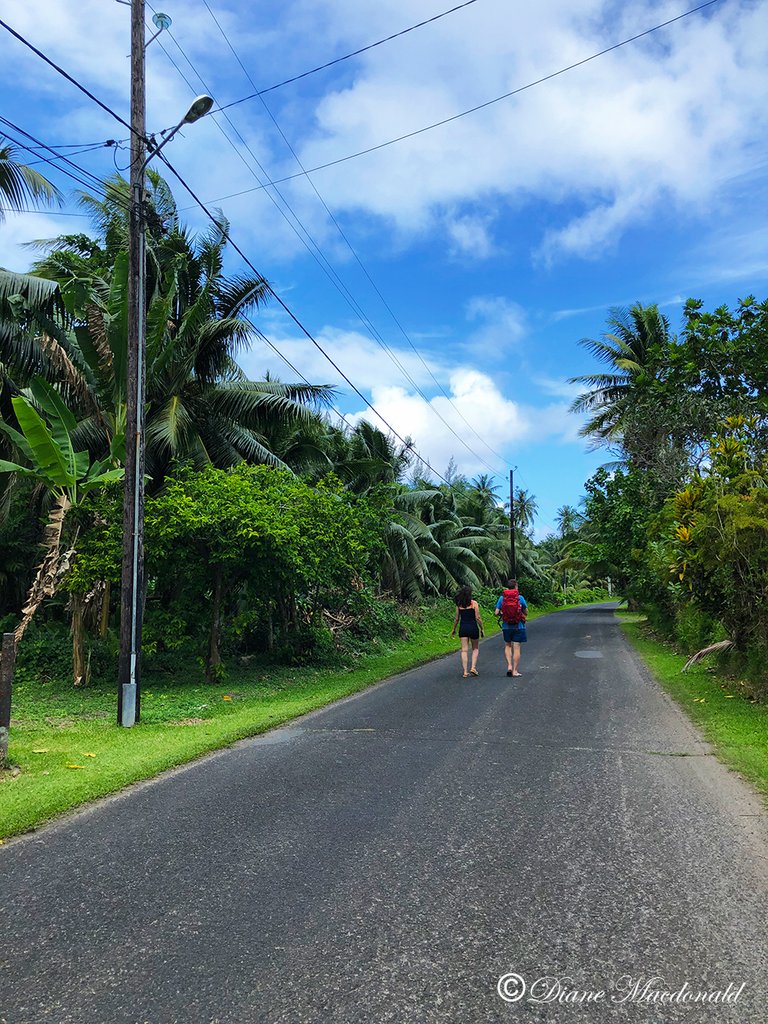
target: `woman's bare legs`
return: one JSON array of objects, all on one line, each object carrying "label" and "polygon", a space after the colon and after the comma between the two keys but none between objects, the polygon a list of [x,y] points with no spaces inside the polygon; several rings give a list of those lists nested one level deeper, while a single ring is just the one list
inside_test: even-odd
[{"label": "woman's bare legs", "polygon": [[461,660],[463,668],[464,677],[468,675],[468,660],[469,638],[465,637],[460,637],[461,647]]},{"label": "woman's bare legs", "polygon": [[472,672],[475,672],[477,664],[479,651],[479,640],[473,638],[471,641],[472,646],[471,669]]},{"label": "woman's bare legs", "polygon": [[510,672],[514,672],[513,666],[512,655],[512,645],[511,641],[509,642],[505,642],[505,654],[507,665],[507,670]]}]

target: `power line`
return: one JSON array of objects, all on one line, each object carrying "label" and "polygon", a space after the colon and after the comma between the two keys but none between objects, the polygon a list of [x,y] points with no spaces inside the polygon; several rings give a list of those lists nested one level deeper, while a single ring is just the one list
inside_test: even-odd
[{"label": "power line", "polygon": [[[241,314],[242,318],[247,322],[257,336],[268,346],[304,383],[311,387],[311,383],[277,347],[256,325],[251,318],[244,314]],[[70,178],[78,183],[88,187],[94,187],[87,179],[87,177],[92,177],[89,172],[68,160],[66,162],[81,172],[86,178],[81,177],[63,168],[58,168]],[[128,210],[129,208],[128,204],[121,202],[118,196],[114,194],[108,195],[106,191],[103,190],[99,193],[101,197],[106,199],[108,198],[119,205],[122,205],[124,209]],[[331,405],[331,409],[350,430],[354,429],[352,425],[346,417],[335,406]],[[10,140],[20,148],[21,148],[33,153],[33,148],[20,139],[14,138]],[[2,122],[12,129],[17,131],[23,135],[28,135],[25,131],[11,122],[4,118],[0,118]],[[34,148],[39,150],[43,148],[51,148],[40,142],[30,135],[29,136],[30,139],[35,139],[33,140],[39,144]],[[401,438],[400,439],[403,444],[410,450],[413,446],[409,444]],[[265,284],[272,294],[281,301],[275,294],[266,281]],[[40,212],[38,211],[26,210],[24,211],[11,211],[14,212]],[[76,216],[82,216],[79,214],[61,214],[59,215]],[[248,260],[250,268],[254,269]],[[46,162],[52,163],[52,160],[47,160]],[[384,423],[383,417],[379,416]],[[215,222],[216,224],[215,218],[211,218]],[[253,272],[258,274],[258,270]],[[232,245],[237,249],[233,242]],[[243,255],[238,248],[241,256]],[[261,274],[257,275],[261,278]],[[12,208],[6,208],[10,210]],[[379,415],[377,411],[376,415]]]},{"label": "power line", "polygon": [[[465,439],[458,434],[432,403],[394,353],[323,253],[321,249],[279,189],[275,188],[276,193],[306,238],[302,236],[272,195],[267,194],[278,210],[306,247],[323,271],[367,329],[373,338],[403,374],[431,411],[473,458],[482,464],[494,475],[494,469],[468,445]],[[238,138],[270,182],[270,176],[246,141],[225,112],[225,117]],[[168,34],[205,90],[209,87],[172,33]],[[249,165],[215,117],[214,122],[226,140],[233,148],[248,170],[260,181],[259,177]],[[362,268],[362,263],[314,185],[310,182],[323,205]],[[215,16],[206,2],[207,8],[242,68],[242,63]],[[193,87],[164,46],[163,51],[192,91]],[[292,149],[283,134],[287,145]]]},{"label": "power line", "polygon": [[[99,149],[114,147],[117,145],[115,140],[108,140],[104,142],[87,145],[66,154],[61,154],[53,158],[54,160],[81,155],[95,151]],[[40,158],[29,162],[26,166],[34,166],[41,163],[49,163],[52,161],[47,158]],[[56,149],[61,148],[57,146]]]},{"label": "power line", "polygon": [[[412,443],[403,438],[365,397],[321,346],[282,299],[262,276],[239,246],[232,239],[227,229],[223,233],[235,250],[254,273],[263,280],[266,288],[289,316],[318,349],[365,404],[402,444],[409,450],[413,450],[423,464],[448,485],[449,481],[435,470],[415,449]],[[221,229],[221,225],[199,199],[182,177],[166,159],[164,154],[160,154],[159,158],[169,169],[208,218]],[[68,160],[64,161],[83,174],[85,179],[64,168],[58,168],[70,178],[87,187],[93,187],[92,183],[87,181],[88,176],[98,182],[94,175]],[[260,330],[253,323],[249,318],[244,317],[255,330],[257,334],[306,383],[311,384]],[[46,148],[45,144],[1,116],[0,122],[28,137],[39,147]],[[109,198],[128,210],[130,204],[122,203],[116,195],[112,195]],[[16,139],[10,140],[24,149],[30,149],[23,141]],[[335,407],[333,411],[351,428],[351,424]],[[103,198],[108,198],[107,193],[103,189],[100,193]]]},{"label": "power line", "polygon": [[[0,206],[0,212],[6,213],[23,214],[44,214],[45,216],[66,217],[85,217],[86,215],[82,213],[78,213],[55,210],[50,210],[38,208],[16,208],[8,206]],[[21,147],[26,149],[28,147]]]},{"label": "power line", "polygon": [[[337,371],[353,390],[404,446],[412,448],[388,422],[340,369],[269,284],[265,281],[266,286],[275,299]],[[21,41],[39,57],[80,90],[99,106],[127,127],[134,135],[132,127],[66,72],[4,22],[0,18],[0,25]],[[195,193],[161,153],[159,158],[167,166],[200,208],[213,223],[221,226]],[[23,134],[39,147],[46,149],[56,157],[55,150],[1,116],[0,123],[4,123]],[[261,276],[246,255],[232,239],[228,230],[226,235],[233,247],[255,273]],[[98,188],[102,188],[98,178],[73,163],[68,158],[64,158],[64,163],[68,163],[79,172],[93,179]],[[64,173],[86,187],[95,187],[90,183],[83,180],[62,167]],[[441,479],[448,484],[449,482],[423,459],[420,460]],[[106,199],[106,193],[102,191],[101,195]],[[28,148],[22,143],[22,148]],[[124,204],[127,210],[129,204]]]},{"label": "power line", "polygon": [[[219,228],[252,272],[264,280],[265,287],[289,317],[304,335],[315,346],[353,391],[398,440],[407,448],[412,449],[413,445],[408,443],[365,396],[324,349],[302,322],[260,273],[245,253],[232,238],[228,228],[224,229],[221,224],[208,209],[177,170],[170,163],[163,152],[157,156],[166,166],[204,214]],[[419,454],[420,461],[437,477],[450,486],[450,482]]]},{"label": "power line", "polygon": [[132,136],[134,133],[131,125],[110,108],[67,72],[4,21],[0,18],[0,26],[12,35],[28,48],[37,56],[56,71],[101,108],[130,131]]},{"label": "power line", "polygon": [[217,108],[214,112],[221,111],[276,90],[288,84],[295,82],[326,69],[404,35],[475,3],[477,0],[464,0],[466,1],[450,9],[361,48],[271,86]]},{"label": "power line", "polygon": [[[4,28],[33,52],[100,107],[125,126],[134,134],[133,130],[129,124],[79,82],[0,18],[0,26]],[[286,312],[295,322],[355,392],[371,410],[404,445],[408,444],[358,389],[324,350],[278,295],[267,285],[271,293]],[[161,156],[163,161],[193,198],[197,204],[213,222],[218,223],[202,202],[192,191],[185,181],[165,158]],[[68,158],[62,157],[63,161],[69,164],[81,173],[90,177],[97,188],[102,188],[101,183],[97,177],[73,164]],[[94,185],[61,168],[71,178],[81,184],[93,189]],[[57,158],[61,158],[61,154],[56,154],[53,148],[28,135],[28,137],[39,145],[47,149]],[[256,273],[255,269],[245,255],[233,241],[227,232],[233,247]],[[430,470],[448,485],[449,481],[435,470],[426,460],[420,459]],[[49,164],[53,165],[53,160],[45,160]],[[478,456],[472,450],[468,449],[476,458]],[[102,197],[106,198],[106,192],[101,192]],[[718,0],[710,0],[711,4]],[[260,188],[267,187],[261,184]],[[127,204],[123,204],[127,210]],[[117,197],[112,197],[117,201]],[[301,175],[293,175],[297,177]]]},{"label": "power line", "polygon": [[[707,2],[682,14],[608,47],[594,54],[501,95],[452,116],[379,144],[290,175],[274,180],[271,184],[281,184],[340,164],[377,151],[452,122],[526,91],[584,65],[606,54],[701,11],[721,1],[709,0]],[[265,186],[243,190],[213,199],[207,202],[219,202],[257,191]]]},{"label": "power line", "polygon": [[0,123],[6,126],[16,133],[24,137],[24,139],[14,138],[7,136],[14,145],[31,152],[29,144],[23,140],[26,139],[35,144],[38,149],[47,149],[52,153],[54,158],[59,159],[73,169],[71,170],[59,163],[55,163],[53,158],[48,158],[43,161],[58,170],[77,183],[88,189],[94,190],[102,198],[110,198],[123,207],[126,211],[129,210],[129,204],[121,200],[117,194],[110,195],[99,178],[68,158],[55,153],[52,147],[48,146],[28,132],[4,117],[0,116]]},{"label": "power line", "polygon": [[[487,444],[458,409],[414,344],[381,292],[330,208],[307,172],[293,146],[286,136],[263,97],[260,93],[259,98],[266,112],[288,148],[355,260],[410,346],[454,411],[484,446],[506,466],[505,460]],[[375,329],[369,319],[365,318],[374,336],[428,406],[471,455],[495,475],[494,469],[476,452],[467,443],[451,426],[433,405],[380,335]],[[233,55],[248,79],[255,85],[251,76],[207,0],[202,1]],[[358,315],[363,314],[360,309]]]}]

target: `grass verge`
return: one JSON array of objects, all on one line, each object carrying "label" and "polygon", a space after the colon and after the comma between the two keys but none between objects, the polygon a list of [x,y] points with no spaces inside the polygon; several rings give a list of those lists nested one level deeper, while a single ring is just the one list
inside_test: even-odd
[{"label": "grass verge", "polygon": [[[75,691],[69,682],[44,683],[26,680],[14,686],[8,769],[0,770],[0,837],[7,838],[34,828],[64,812],[241,739],[258,734],[406,670],[458,649],[459,641],[450,636],[454,608],[447,601],[425,610],[422,621],[413,621],[407,639],[380,646],[377,652],[361,657],[354,666],[323,668],[253,665],[232,670],[222,685],[207,685],[200,669],[174,677],[144,676],[142,687],[141,722],[131,729],[116,728],[116,686],[102,684]],[[497,631],[492,611],[483,611],[488,637]],[[529,614],[529,621],[547,613],[548,609]]]},{"label": "grass verge", "polygon": [[682,674],[681,669],[688,658],[649,633],[643,616],[624,612],[619,617],[624,631],[655,677],[695,723],[713,747],[716,756],[728,766],[738,771],[764,795],[768,797],[768,706],[756,702],[745,685],[717,674],[713,668],[701,662]]}]

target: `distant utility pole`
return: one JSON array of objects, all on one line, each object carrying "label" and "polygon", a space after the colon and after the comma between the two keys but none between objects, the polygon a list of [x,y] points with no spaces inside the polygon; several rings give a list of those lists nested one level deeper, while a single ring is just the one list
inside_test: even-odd
[{"label": "distant utility pole", "polygon": [[515,579],[517,574],[516,567],[515,530],[514,492],[513,474],[513,470],[510,469],[510,554],[511,578]]},{"label": "distant utility pole", "polygon": [[127,365],[126,408],[126,443],[120,633],[120,653],[118,671],[118,725],[131,726],[140,718],[141,647],[143,614],[144,548],[144,517],[145,329],[145,278],[144,175],[146,164],[145,129],[145,0],[131,0],[131,135]]}]

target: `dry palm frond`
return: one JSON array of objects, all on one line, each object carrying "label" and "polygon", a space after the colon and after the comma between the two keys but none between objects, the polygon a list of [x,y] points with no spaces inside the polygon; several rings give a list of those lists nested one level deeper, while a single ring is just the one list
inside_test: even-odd
[{"label": "dry palm frond", "polygon": [[44,332],[40,337],[40,345],[47,355],[58,380],[63,381],[74,396],[86,410],[92,410],[94,405],[92,395],[84,378],[69,357],[62,345],[53,337]]},{"label": "dry palm frond", "polygon": [[734,641],[727,639],[704,648],[700,650],[690,657],[683,667],[681,671],[685,672],[690,667],[695,664],[706,656],[710,654],[728,650],[734,646]]},{"label": "dry palm frond", "polygon": [[113,353],[109,343],[107,331],[103,313],[95,303],[89,303],[86,308],[87,325],[89,334],[99,358],[102,369],[107,372],[113,368]]},{"label": "dry palm frond", "polygon": [[69,567],[74,549],[61,553],[61,538],[65,517],[70,505],[69,498],[63,494],[58,496],[49,516],[44,533],[43,545],[45,552],[27,596],[27,600],[22,611],[22,618],[15,632],[16,644],[20,642],[35,612],[45,598],[53,595],[62,577]]}]

